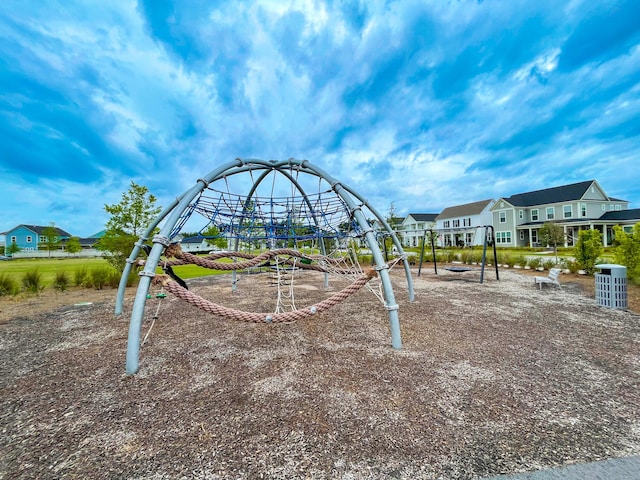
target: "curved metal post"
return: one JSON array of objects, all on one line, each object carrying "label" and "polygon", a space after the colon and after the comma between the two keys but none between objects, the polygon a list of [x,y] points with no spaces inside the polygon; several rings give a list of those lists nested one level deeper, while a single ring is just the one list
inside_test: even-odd
[{"label": "curved metal post", "polygon": [[126,359],[126,373],[130,375],[136,373],[139,367],[140,340],[142,323],[147,296],[152,279],[155,275],[155,271],[161,255],[169,241],[169,236],[173,228],[179,220],[181,215],[188,207],[190,203],[208,184],[211,178],[234,166],[242,165],[243,163],[239,158],[234,161],[224,165],[213,171],[204,179],[199,179],[194,186],[183,195],[178,203],[172,210],[160,232],[153,240],[154,244],[148,257],[144,268],[139,275],[141,276],[133,306],[129,328]]},{"label": "curved metal post", "polygon": [[[373,230],[361,210],[361,206],[356,205],[350,193],[342,184],[332,177],[321,170],[313,167],[318,173],[331,183],[333,189],[343,200],[350,209],[353,216],[365,233],[365,239],[370,249],[382,283],[385,302],[385,306],[388,312],[392,339],[392,347],[396,349],[402,349],[401,333],[398,312],[398,306],[395,299],[388,269],[376,240]],[[303,161],[303,166],[308,166],[307,161]]]},{"label": "curved metal post", "polygon": [[141,248],[157,226],[164,218],[178,203],[181,197],[178,197],[167,207],[161,212],[146,230],[142,236],[138,240],[135,244],[130,255],[127,260],[120,280],[116,300],[115,311],[115,315],[118,316],[122,314],[124,301],[124,296],[128,279],[131,272],[132,266],[139,254]]}]

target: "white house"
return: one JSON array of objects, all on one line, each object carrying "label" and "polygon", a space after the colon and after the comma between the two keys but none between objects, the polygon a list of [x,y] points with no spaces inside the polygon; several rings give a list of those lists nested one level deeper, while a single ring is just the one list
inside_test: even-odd
[{"label": "white house", "polygon": [[441,246],[476,246],[483,245],[484,241],[484,226],[492,225],[492,216],[491,209],[495,202],[492,198],[480,201],[446,208],[436,217],[436,228],[438,235],[438,241]]}]

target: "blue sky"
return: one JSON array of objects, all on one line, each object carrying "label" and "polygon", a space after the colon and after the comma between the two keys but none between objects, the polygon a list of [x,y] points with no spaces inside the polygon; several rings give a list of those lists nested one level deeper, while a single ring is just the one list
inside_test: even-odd
[{"label": "blue sky", "polygon": [[132,181],[149,187],[162,206],[191,187],[198,178],[237,157],[271,159],[306,158],[364,195],[382,213],[394,202],[398,214],[442,211],[444,207],[596,178],[608,195],[630,201],[630,208],[640,208],[640,3],[636,0],[528,0],[308,1],[268,0],[252,2],[203,0],[128,2],[6,0],[0,6],[0,232],[21,223],[46,225],[51,222],[75,235],[87,236],[103,228],[107,218],[103,205],[117,203]]}]

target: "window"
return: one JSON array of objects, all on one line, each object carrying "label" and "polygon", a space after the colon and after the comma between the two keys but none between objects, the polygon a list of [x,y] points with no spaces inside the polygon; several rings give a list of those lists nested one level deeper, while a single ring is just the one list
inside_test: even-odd
[{"label": "window", "polygon": [[524,218],[524,212],[522,209],[518,211],[518,215],[520,220],[523,220]]},{"label": "window", "polygon": [[606,211],[606,204],[604,203],[601,204],[601,209],[602,211]]},{"label": "window", "polygon": [[11,236],[11,241],[12,245],[13,243],[17,243],[17,237],[15,236]]},{"label": "window", "polygon": [[621,205],[617,204],[615,206],[615,210],[618,211],[622,210],[621,209]]},{"label": "window", "polygon": [[467,233],[466,236],[466,241],[465,239],[466,245],[471,245],[473,240],[473,235],[471,233]]},{"label": "window", "polygon": [[26,241],[27,243],[31,243],[32,241],[32,235],[31,237],[30,235],[26,237]]},{"label": "window", "polygon": [[519,233],[519,239],[523,241],[525,240],[525,232],[524,230],[520,230]]},{"label": "window", "polygon": [[464,218],[463,221],[463,226],[471,226],[471,218]]},{"label": "window", "polygon": [[47,237],[43,235],[42,234],[39,238],[39,242],[43,243],[46,242],[47,242]]},{"label": "window", "polygon": [[553,220],[555,215],[555,212],[554,207],[547,207],[546,210],[546,216],[547,220]]},{"label": "window", "polygon": [[455,228],[459,228],[460,226],[460,222],[458,218],[457,220],[453,220],[453,227]]},{"label": "window", "polygon": [[443,224],[444,228],[450,228],[450,221],[448,220],[444,221]]},{"label": "window", "polygon": [[538,234],[537,230],[533,230],[531,236],[531,242],[534,246],[535,245],[538,243]]},{"label": "window", "polygon": [[566,218],[571,218],[572,216],[572,206],[570,205],[567,205],[563,206],[563,217]]},{"label": "window", "polygon": [[506,212],[502,211],[500,212],[499,213],[499,223],[506,223]]},{"label": "window", "polygon": [[538,209],[532,209],[531,212],[531,221],[538,221],[539,217],[539,213]]},{"label": "window", "polygon": [[509,231],[504,231],[502,232],[496,232],[496,244],[505,243],[511,243],[511,232]]},{"label": "window", "polygon": [[610,204],[610,210],[613,211],[614,209],[614,205],[612,204]]},{"label": "window", "polygon": [[583,203],[581,204],[580,205],[580,216],[583,217],[587,217],[587,205]]}]

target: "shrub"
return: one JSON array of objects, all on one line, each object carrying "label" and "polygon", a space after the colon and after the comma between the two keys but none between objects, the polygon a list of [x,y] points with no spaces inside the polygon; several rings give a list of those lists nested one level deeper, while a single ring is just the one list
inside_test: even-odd
[{"label": "shrub", "polygon": [[466,264],[470,264],[473,262],[473,258],[474,256],[473,251],[468,250],[464,250],[460,255],[460,258],[462,262]]},{"label": "shrub", "polygon": [[88,270],[86,266],[84,266],[76,269],[74,273],[74,284],[77,286],[86,286],[87,282],[89,278]]},{"label": "shrub", "polygon": [[5,296],[9,295],[14,296],[19,292],[19,287],[17,283],[14,278],[10,276],[5,273],[0,273],[0,296]]},{"label": "shrub", "polygon": [[542,259],[541,262],[542,269],[549,270],[555,266],[556,264],[554,260],[552,259]]},{"label": "shrub", "polygon": [[42,280],[42,275],[37,268],[28,271],[23,275],[22,279],[22,283],[25,289],[29,292],[38,294],[44,287]]},{"label": "shrub", "polygon": [[524,268],[527,264],[527,260],[526,256],[522,255],[519,255],[515,258],[514,263],[514,264],[519,266],[522,268]]},{"label": "shrub", "polygon": [[530,268],[535,269],[536,269],[541,266],[542,260],[540,257],[530,257],[527,263]]},{"label": "shrub", "polygon": [[70,278],[66,271],[59,271],[61,272],[56,272],[53,285],[56,290],[61,291],[65,291],[68,287],[70,283]]},{"label": "shrub", "polygon": [[107,283],[109,286],[114,288],[118,288],[120,280],[121,275],[114,269],[110,269],[108,278],[107,279]]},{"label": "shrub", "polygon": [[574,249],[574,255],[581,268],[589,275],[593,275],[598,258],[603,253],[602,238],[601,234],[598,230],[592,229],[594,230],[581,230],[579,233],[578,240]]},{"label": "shrub", "polygon": [[100,268],[95,268],[91,270],[90,275],[92,285],[95,289],[100,290],[107,284],[111,270],[106,267],[98,267]]},{"label": "shrub", "polygon": [[635,283],[640,283],[640,223],[635,224],[631,233],[626,233],[620,226],[614,226],[615,237],[614,260],[617,263],[627,267],[627,275],[630,280]]},{"label": "shrub", "polygon": [[565,264],[567,269],[572,273],[576,273],[580,270],[580,266],[578,262],[572,259],[567,259]]},{"label": "shrub", "polygon": [[516,264],[516,262],[515,257],[514,257],[511,255],[505,254],[501,261],[502,264],[507,266],[511,268],[512,267]]}]

